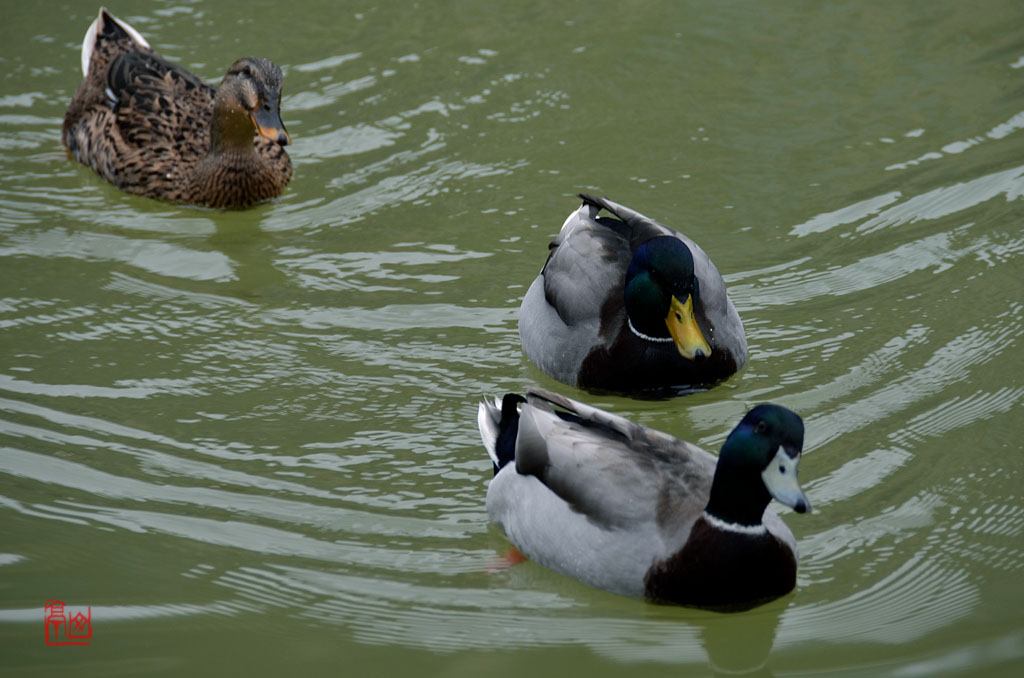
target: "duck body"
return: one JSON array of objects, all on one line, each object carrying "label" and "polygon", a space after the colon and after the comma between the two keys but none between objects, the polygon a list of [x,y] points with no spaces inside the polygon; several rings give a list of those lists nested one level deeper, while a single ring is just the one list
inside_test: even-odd
[{"label": "duck body", "polygon": [[490,520],[501,528],[515,547],[539,564],[603,590],[665,602],[718,609],[745,609],[790,592],[795,586],[798,559],[796,539],[782,520],[767,507],[772,496],[802,512],[811,509],[795,478],[804,432],[799,416],[777,405],[762,405],[751,411],[730,435],[718,459],[698,446],[547,391],[533,390],[524,397],[511,394],[498,401],[482,400],[477,424],[496,473],[487,490],[486,506]]},{"label": "duck body", "polygon": [[83,79],[67,109],[61,139],[73,157],[125,192],[168,201],[214,207],[246,207],[280,195],[292,175],[292,164],[283,147],[291,142],[279,113],[282,77],[280,69],[269,60],[252,56],[237,61],[228,71],[219,87],[213,88],[188,71],[158,55],[135,29],[103,9],[87,31],[82,50]]},{"label": "duck body", "polygon": [[[519,328],[523,352],[543,371],[557,380],[577,387],[626,392],[702,389],[710,386],[737,372],[746,362],[747,346],[742,323],[716,266],[692,239],[631,209],[609,200],[581,194],[583,205],[568,217],[553,243],[543,269],[528,289],[520,309]],[[684,317],[674,327],[671,318],[677,314]],[[603,208],[615,218],[597,216]]]}]

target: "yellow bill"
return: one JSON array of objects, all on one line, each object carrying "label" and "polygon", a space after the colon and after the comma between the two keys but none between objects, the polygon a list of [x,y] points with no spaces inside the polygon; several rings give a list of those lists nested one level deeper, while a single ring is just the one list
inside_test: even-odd
[{"label": "yellow bill", "polygon": [[691,360],[710,357],[711,348],[705,339],[696,321],[693,310],[693,302],[692,295],[688,295],[685,302],[681,302],[673,295],[671,302],[669,312],[666,318],[666,324],[679,353],[685,358]]}]

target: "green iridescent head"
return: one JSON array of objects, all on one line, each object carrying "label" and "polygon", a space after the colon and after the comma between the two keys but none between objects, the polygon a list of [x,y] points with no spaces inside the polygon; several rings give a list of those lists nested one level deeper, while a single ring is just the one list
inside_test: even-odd
[{"label": "green iridescent head", "polygon": [[711,349],[695,318],[694,307],[700,300],[699,284],[694,274],[694,260],[689,248],[679,239],[669,236],[659,236],[642,243],[635,252],[626,273],[624,296],[626,314],[635,333],[644,338],[654,341],[673,341],[680,355],[689,360],[702,360],[711,355]]},{"label": "green iridescent head", "polygon": [[800,513],[809,512],[812,507],[798,483],[798,465],[801,457],[804,435],[804,425],[799,415],[784,407],[772,404],[762,404],[752,409],[732,431],[721,449],[707,511],[722,520],[743,525],[759,525],[764,509],[772,497]]}]

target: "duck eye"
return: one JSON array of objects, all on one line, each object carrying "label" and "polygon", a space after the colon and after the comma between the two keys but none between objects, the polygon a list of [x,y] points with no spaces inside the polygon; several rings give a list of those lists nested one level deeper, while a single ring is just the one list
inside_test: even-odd
[{"label": "duck eye", "polygon": [[765,421],[758,421],[755,426],[754,431],[757,434],[763,434],[767,431],[768,427]]},{"label": "duck eye", "polygon": [[242,69],[242,74],[247,77],[251,77],[252,75],[251,67],[247,65]]}]

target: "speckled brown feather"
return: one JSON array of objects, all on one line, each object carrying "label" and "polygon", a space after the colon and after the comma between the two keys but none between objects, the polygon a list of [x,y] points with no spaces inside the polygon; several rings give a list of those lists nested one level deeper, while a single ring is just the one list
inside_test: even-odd
[{"label": "speckled brown feather", "polygon": [[[281,144],[254,133],[252,147],[236,152],[211,152],[211,135],[216,89],[202,82],[199,78],[134,41],[102,12],[88,71],[67,110],[61,139],[74,157],[126,192],[174,202],[217,207],[244,207],[280,195],[292,174],[291,160]],[[251,59],[255,67],[271,63],[262,59]]]}]

